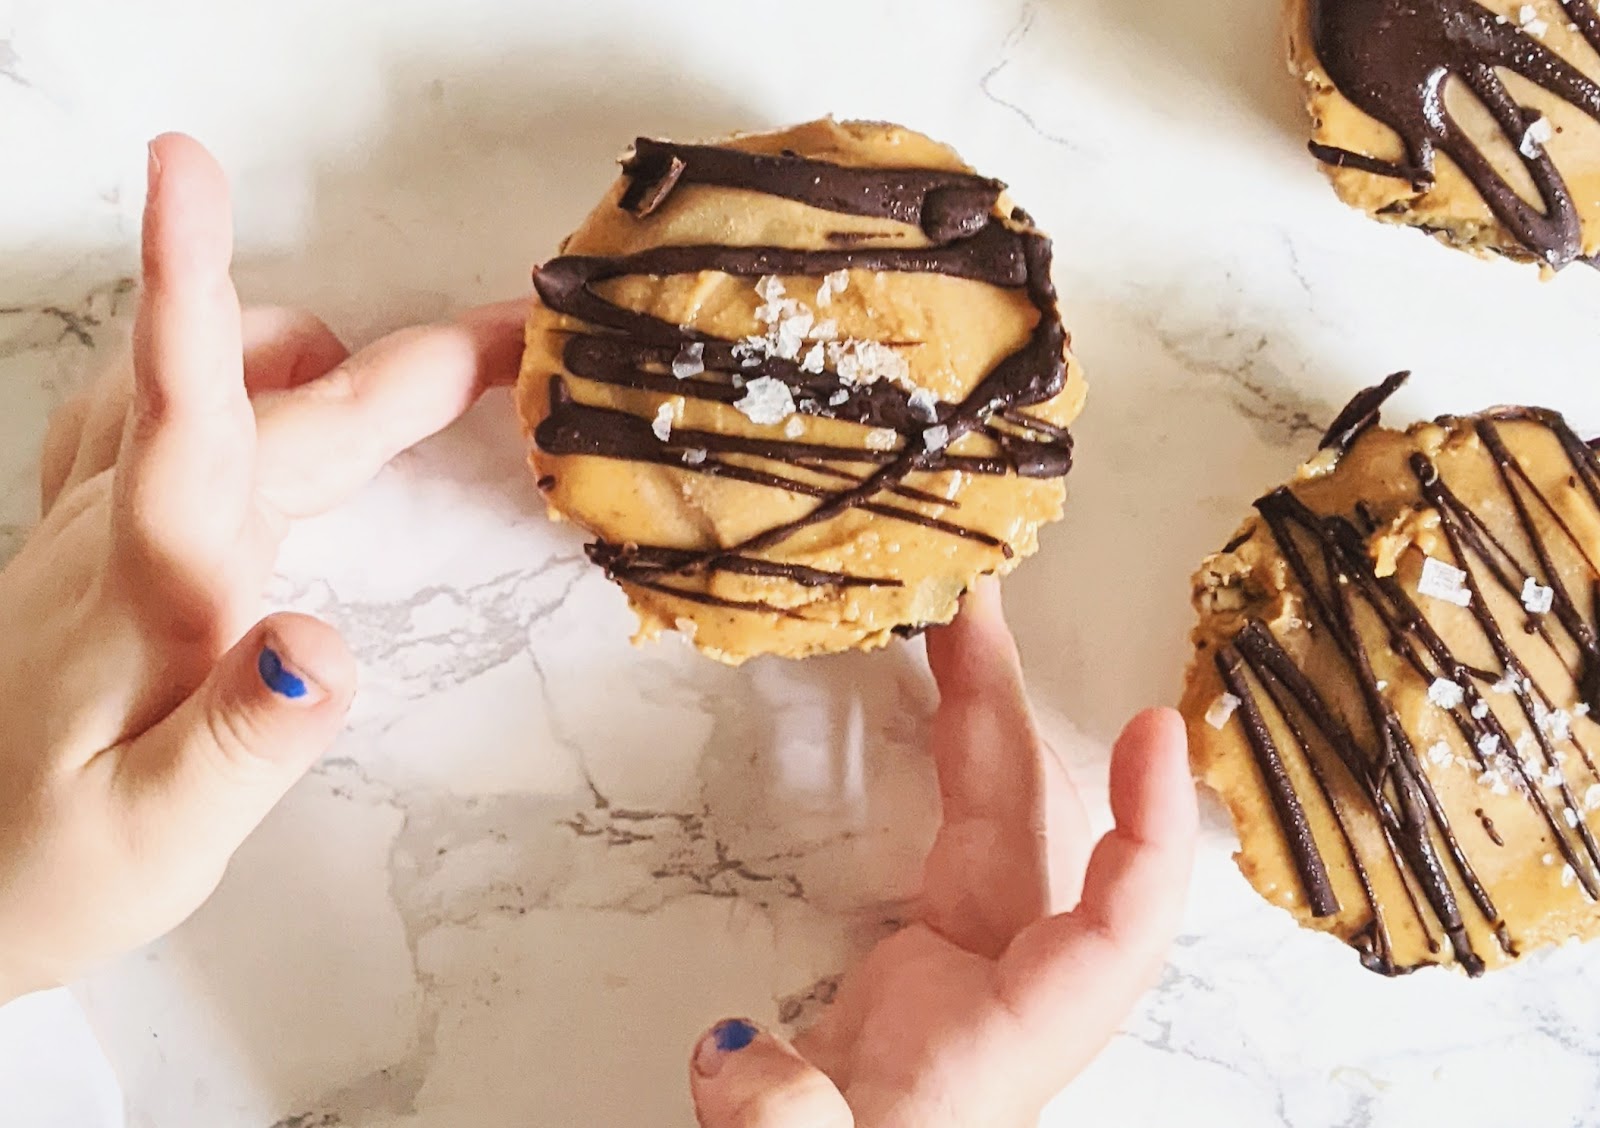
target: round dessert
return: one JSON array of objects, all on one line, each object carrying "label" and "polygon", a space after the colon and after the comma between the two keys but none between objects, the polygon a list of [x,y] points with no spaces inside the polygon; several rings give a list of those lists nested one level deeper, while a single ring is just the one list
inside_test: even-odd
[{"label": "round dessert", "polygon": [[1294,481],[1257,501],[1257,514],[1195,576],[1196,650],[1183,702],[1196,773],[1228,806],[1241,838],[1238,866],[1263,897],[1355,947],[1367,968],[1391,975],[1443,963],[1475,975],[1543,946],[1600,932],[1600,724],[1600,458],[1552,411],[1504,408],[1393,431],[1376,426],[1379,407],[1401,376],[1355,400]]},{"label": "round dessert", "polygon": [[1290,69],[1305,82],[1314,129],[1310,150],[1326,167],[1341,198],[1381,220],[1417,227],[1460,249],[1539,262],[1548,272],[1596,255],[1600,245],[1600,14],[1589,0],[1289,0]]},{"label": "round dessert", "polygon": [[1006,197],[1003,184],[976,176],[950,148],[893,124],[824,121],[705,146],[640,139],[622,161],[623,176],[553,260],[538,269],[517,400],[539,486],[553,516],[569,518],[597,536],[588,553],[625,592],[640,621],[639,640],[675,627],[705,653],[732,664],[766,653],[797,657],[882,644],[953,616],[960,596],[978,575],[1007,572],[1036,550],[1039,526],[1060,516],[1072,448],[1068,427],[1081,410],[1085,388],[1056,308],[1049,242]]}]

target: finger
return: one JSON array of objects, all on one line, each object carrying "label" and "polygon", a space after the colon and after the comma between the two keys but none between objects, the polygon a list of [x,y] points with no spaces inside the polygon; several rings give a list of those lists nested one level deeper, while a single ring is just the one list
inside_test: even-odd
[{"label": "finger", "polygon": [[697,1044],[691,1063],[691,1088],[699,1125],[703,1128],[853,1128],[854,1120],[845,1099],[831,1081],[784,1042],[742,1018],[717,1023]]},{"label": "finger", "polygon": [[1079,908],[1038,924],[1021,935],[1000,963],[1001,985],[1011,1007],[1064,1049],[1062,1063],[1078,1066],[1100,1049],[1156,975],[1180,921],[1193,859],[1198,819],[1194,787],[1188,770],[1184,724],[1172,710],[1151,710],[1133,719],[1118,741],[1111,764],[1111,802],[1117,825],[1093,850]]},{"label": "finger", "polygon": [[41,515],[48,514],[65,486],[71,473],[85,423],[90,413],[91,401],[87,393],[81,393],[70,398],[58,408],[49,421],[40,460]]},{"label": "finger", "polygon": [[180,579],[211,564],[236,542],[248,507],[253,469],[254,418],[243,383],[240,310],[229,272],[232,249],[231,212],[226,178],[215,160],[194,139],[170,133],[152,142],[143,242],[143,290],[134,332],[134,388],[116,483],[118,534],[135,561],[167,569]]},{"label": "finger", "polygon": [[491,384],[513,379],[521,356],[525,302],[477,309],[449,323],[402,330],[359,352],[323,378],[261,403],[259,413],[259,484],[265,499],[286,517],[303,517],[326,511],[369,481],[395,456],[452,423]]},{"label": "finger", "polygon": [[132,791],[128,812],[145,835],[153,834],[220,863],[225,861],[304,771],[331,745],[341,728],[355,688],[355,662],[334,628],[302,614],[276,614],[262,621],[222,658],[206,681],[170,715],[119,752],[119,777]]},{"label": "finger", "polygon": [[83,394],[88,400],[87,412],[79,429],[77,445],[69,471],[60,492],[71,490],[115,465],[126,427],[132,391],[132,366],[130,357],[122,357]]},{"label": "finger", "polygon": [[326,324],[307,311],[275,306],[256,306],[243,310],[241,332],[243,351],[245,385],[251,396],[294,388],[320,378],[348,359],[349,351]]},{"label": "finger", "polygon": [[1051,755],[1038,736],[1017,650],[1005,621],[996,580],[988,579],[975,584],[954,624],[928,633],[929,661],[941,694],[929,741],[942,799],[943,821],[925,866],[923,920],[964,949],[997,958],[1021,929],[1052,912],[1050,849],[1052,831],[1073,857],[1065,883],[1075,897],[1087,833],[1081,806],[1068,786],[1061,825],[1050,827]]}]

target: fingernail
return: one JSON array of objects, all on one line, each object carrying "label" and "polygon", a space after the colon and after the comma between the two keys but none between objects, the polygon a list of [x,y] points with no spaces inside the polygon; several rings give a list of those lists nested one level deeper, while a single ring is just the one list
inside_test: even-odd
[{"label": "fingernail", "polygon": [[745,1019],[730,1019],[719,1023],[701,1039],[694,1053],[693,1068],[701,1077],[712,1078],[718,1075],[728,1055],[741,1051],[753,1043],[761,1031],[757,1026]]},{"label": "fingernail", "polygon": [[159,183],[161,171],[161,162],[157,154],[154,141],[147,144],[147,197],[155,195]]},{"label": "fingernail", "polygon": [[258,673],[266,686],[275,693],[283,697],[296,700],[304,699],[312,695],[313,683],[284,661],[278,651],[269,645],[265,645],[260,652],[257,664]]}]

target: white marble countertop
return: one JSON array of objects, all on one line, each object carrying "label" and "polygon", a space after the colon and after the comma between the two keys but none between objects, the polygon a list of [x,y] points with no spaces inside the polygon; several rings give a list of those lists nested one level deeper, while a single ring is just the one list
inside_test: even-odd
[{"label": "white marble countertop", "polygon": [[[148,135],[180,127],[212,144],[237,181],[240,285],[248,298],[309,305],[354,344],[393,326],[526,289],[527,271],[590,206],[634,134],[709,135],[832,113],[898,119],[948,140],[997,177],[1058,237],[1057,279],[1092,385],[1068,516],[1008,588],[1038,704],[1090,800],[1103,807],[1105,743],[1140,704],[1173,699],[1186,655],[1187,576],[1265,487],[1280,480],[1351,391],[1400,366],[1418,370],[1396,415],[1532,400],[1563,409],[1583,431],[1600,432],[1600,277],[1577,268],[1551,284],[1509,264],[1481,263],[1346,212],[1305,155],[1297,92],[1283,71],[1273,0],[823,0],[800,6],[753,2],[186,0],[0,0],[0,551],[28,528],[42,420],[124,330]],[[497,398],[383,475],[354,505],[295,534],[276,595],[338,623],[362,658],[363,689],[346,738],[245,848],[217,896],[184,929],[76,991],[139,1128],[423,1128],[688,1124],[684,1061],[695,1033],[726,1013],[792,1022],[822,1003],[837,972],[910,893],[931,822],[931,779],[917,747],[930,696],[919,649],[726,671],[673,642],[634,651],[622,598],[582,559],[578,537],[541,520],[506,400]],[[1570,948],[1476,983],[1438,972],[1389,983],[1255,899],[1230,865],[1231,834],[1211,815],[1185,931],[1159,988],[1047,1119],[1052,1126],[1588,1126],[1600,1107],[1600,955]],[[0,1092],[0,1122],[50,1128],[114,1123],[115,1093],[73,1009],[58,994],[0,1013]]]}]

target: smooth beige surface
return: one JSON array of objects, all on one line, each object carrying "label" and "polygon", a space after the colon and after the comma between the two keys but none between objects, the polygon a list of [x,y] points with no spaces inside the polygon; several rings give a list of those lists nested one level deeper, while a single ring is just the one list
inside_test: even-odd
[{"label": "smooth beige surface", "polygon": [[[1523,261],[1538,261],[1496,219],[1469,179],[1447,155],[1436,156],[1436,182],[1420,193],[1408,182],[1355,169],[1322,165],[1342,200],[1382,221],[1429,229],[1444,243],[1477,254],[1495,254]],[[1287,17],[1290,69],[1305,85],[1314,141],[1388,161],[1402,161],[1405,151],[1396,132],[1356,107],[1336,87],[1315,54],[1309,27],[1309,0],[1288,0]],[[1500,75],[1519,104],[1546,117],[1554,135],[1544,146],[1571,191],[1581,219],[1583,256],[1600,253],[1600,124],[1584,112],[1516,74],[1501,70]],[[1508,139],[1476,96],[1458,79],[1452,78],[1445,89],[1448,111],[1491,160],[1497,172],[1529,203],[1542,212],[1543,206],[1517,145],[1521,138]],[[1549,26],[1539,41],[1592,79],[1600,82],[1600,58],[1568,19],[1557,0],[1532,0],[1531,6]],[[1519,24],[1524,0],[1479,0],[1482,6]]]},{"label": "smooth beige surface", "polygon": [[[1265,521],[1253,517],[1239,532],[1237,548],[1208,558],[1194,579],[1197,651],[1183,700],[1196,775],[1225,801],[1240,835],[1239,867],[1264,898],[1294,913],[1301,923],[1349,940],[1371,924],[1371,914],[1328,804],[1320,798],[1303,753],[1264,693],[1256,693],[1307,813],[1343,911],[1334,917],[1313,919],[1238,713],[1218,730],[1205,715],[1225,690],[1213,657],[1252,618],[1263,620],[1368,751],[1376,745],[1356,681],[1314,615]],[[1468,761],[1472,753],[1451,715],[1428,700],[1429,681],[1394,653],[1375,615],[1363,609],[1356,620],[1373,665],[1466,854],[1522,952],[1575,937],[1590,938],[1600,927],[1600,913],[1565,868],[1543,818],[1513,784],[1500,795]],[[1435,512],[1421,500],[1408,460],[1416,450],[1429,454],[1445,482],[1522,561],[1534,559],[1499,474],[1468,419],[1366,434],[1336,466],[1330,454],[1310,462],[1290,488],[1315,512],[1349,516],[1363,500],[1378,522],[1368,546],[1379,575],[1395,575],[1451,649],[1471,667],[1498,672],[1499,663],[1471,611],[1415,592],[1424,556],[1452,560]],[[1596,611],[1590,594],[1600,559],[1600,514],[1570,476],[1570,464],[1551,432],[1536,423],[1501,423],[1506,445],[1555,510],[1531,506],[1564,581],[1591,623]],[[1424,931],[1370,806],[1345,771],[1326,772],[1393,938],[1395,961],[1401,968],[1450,961],[1436,925]],[[1477,568],[1473,569],[1516,654],[1563,711],[1578,707],[1575,650],[1559,625],[1549,622],[1556,650],[1522,628],[1530,616]],[[1599,778],[1584,763],[1579,745],[1600,757],[1600,729],[1591,718],[1574,718],[1571,741],[1558,742],[1566,778],[1590,827],[1600,832]],[[1487,922],[1476,909],[1446,862],[1475,948],[1492,966],[1506,962]],[[1531,731],[1516,696],[1491,690],[1492,679],[1477,686],[1514,741]],[[1453,757],[1441,765],[1426,754],[1440,742],[1449,742]],[[1319,738],[1312,740],[1320,764],[1333,762]],[[1557,812],[1564,806],[1555,788],[1544,788]],[[1558,530],[1561,523],[1571,529],[1582,552]],[[1496,844],[1482,819],[1486,816],[1505,845]]]},{"label": "smooth beige surface", "polygon": [[[897,626],[946,622],[953,616],[960,595],[978,574],[1008,571],[1037,549],[1037,528],[1061,515],[1063,482],[953,473],[911,474],[905,484],[950,499],[948,507],[897,499],[895,504],[980,529],[1008,542],[1015,555],[920,526],[854,510],[805,530],[761,554],[769,558],[835,572],[895,577],[903,587],[807,587],[781,580],[717,573],[690,582],[719,599],[765,602],[788,614],[713,607],[624,583],[643,641],[675,627],[711,656],[734,663],[765,652],[793,656],[886,645]],[[584,456],[553,457],[535,449],[531,458],[552,515],[567,517],[609,541],[703,550],[729,546],[811,511],[817,499],[663,466]],[[1025,293],[943,276],[851,271],[848,286],[818,314],[838,321],[840,338],[889,342],[909,366],[910,380],[946,402],[959,402],[999,361],[1025,343],[1039,316]],[[563,248],[568,253],[614,255],[670,244],[778,245],[810,250],[829,248],[828,234],[846,230],[871,235],[872,246],[926,246],[921,230],[891,221],[845,216],[753,192],[698,185],[681,185],[660,209],[642,221],[617,206],[621,180]],[[652,418],[667,403],[675,426],[746,436],[866,446],[868,427],[803,415],[763,427],[723,404],[612,387],[573,377],[560,362],[567,334],[583,324],[537,306],[531,316],[517,405],[529,434],[547,414],[550,376],[562,372],[577,400]],[[761,333],[754,280],[710,272],[669,278],[633,277],[606,284],[601,292],[613,301],[726,339]],[[774,154],[786,149],[844,165],[967,169],[953,151],[911,131],[889,125],[819,121],[774,134],[740,137],[727,145]],[[1068,384],[1056,398],[1030,412],[1057,425],[1071,422],[1081,411],[1086,386],[1070,356]],[[821,278],[784,277],[787,294],[811,308]],[[987,453],[993,445],[978,435],[953,445],[954,453]],[[838,489],[838,479],[811,475],[809,480]],[[771,469],[772,464],[740,456],[749,465]]]}]

